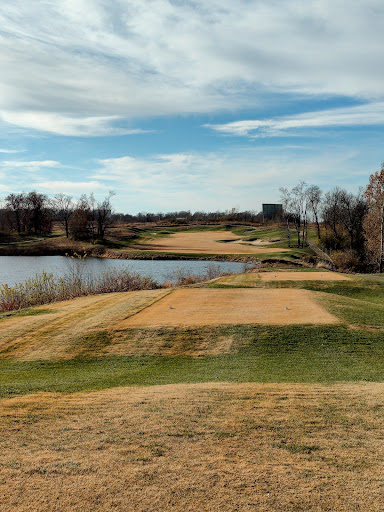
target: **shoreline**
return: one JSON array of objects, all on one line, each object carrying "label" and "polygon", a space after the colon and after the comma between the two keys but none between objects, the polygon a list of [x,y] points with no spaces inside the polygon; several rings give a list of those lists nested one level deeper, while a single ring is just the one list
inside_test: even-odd
[{"label": "shoreline", "polygon": [[237,255],[225,254],[182,253],[153,252],[149,251],[139,251],[135,250],[129,251],[115,251],[101,246],[93,247],[75,247],[71,246],[67,247],[44,247],[33,245],[27,246],[0,246],[0,256],[63,256],[76,254],[85,254],[89,257],[101,259],[115,259],[126,260],[130,259],[147,260],[187,260],[226,261],[250,263],[256,263],[261,261],[252,254]]}]

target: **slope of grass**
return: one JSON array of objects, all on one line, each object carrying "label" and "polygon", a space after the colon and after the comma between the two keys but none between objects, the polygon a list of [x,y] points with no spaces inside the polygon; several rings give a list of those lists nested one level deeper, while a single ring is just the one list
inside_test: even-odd
[{"label": "slope of grass", "polygon": [[[246,326],[230,326],[217,328],[189,330],[162,329],[158,334],[155,329],[150,335],[154,337],[158,335],[172,342],[172,337],[184,338],[185,344],[193,344],[196,339],[225,336],[233,340],[231,353],[214,356],[196,357],[132,356],[128,357],[120,356],[95,358],[83,357],[60,361],[17,361],[9,359],[0,361],[0,397],[43,391],[71,392],[130,385],[146,385],[218,381],[241,382],[317,382],[330,383],[344,381],[384,381],[384,333],[350,329],[345,326],[302,326],[298,327]],[[100,333],[83,340],[84,355],[97,344],[109,343],[108,333]],[[130,331],[126,331],[126,337],[134,334]]]},{"label": "slope of grass", "polygon": [[[301,382],[380,381],[384,380],[384,283],[362,278],[344,282],[293,282],[255,282],[251,286],[264,287],[293,287],[306,289],[316,292],[316,296],[330,311],[341,319],[343,325],[333,326],[260,326],[244,325],[195,328],[125,329],[113,334],[109,330],[85,332],[73,342],[73,359],[40,361],[19,361],[14,359],[11,346],[0,363],[0,395],[5,396],[41,391],[54,391],[69,392],[105,388],[123,385],[148,385],[172,383],[218,381],[245,382]],[[134,345],[140,341],[142,349],[136,351],[134,355],[108,355],[108,347],[112,342],[124,345],[125,339]],[[228,349],[214,352],[193,350],[197,347],[224,346]],[[213,287],[231,287],[227,285],[220,285],[220,280],[206,285]],[[37,309],[23,314],[37,314]],[[222,346],[216,340],[225,340]]]}]

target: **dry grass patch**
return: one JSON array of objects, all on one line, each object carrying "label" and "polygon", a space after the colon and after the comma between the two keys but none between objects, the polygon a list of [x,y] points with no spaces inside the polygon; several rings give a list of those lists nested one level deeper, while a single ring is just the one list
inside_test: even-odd
[{"label": "dry grass patch", "polygon": [[351,278],[341,274],[333,272],[304,272],[294,271],[290,272],[284,271],[279,272],[264,272],[256,274],[255,279],[259,279],[259,278],[263,281],[351,281]]},{"label": "dry grass patch", "polygon": [[[233,233],[229,231],[203,231],[201,232],[183,232],[172,234],[167,237],[161,238],[156,238],[155,242],[150,242],[135,246],[136,249],[162,252],[185,253],[231,254],[252,254],[290,251],[290,249],[265,247],[256,246],[241,240]],[[229,243],[223,243],[222,241],[231,242]]]},{"label": "dry grass patch", "polygon": [[33,360],[67,358],[71,357],[71,349],[73,342],[82,337],[106,329],[112,330],[117,323],[169,293],[169,290],[146,290],[148,291],[126,292],[89,296],[35,308],[34,312],[40,309],[48,313],[39,315],[8,318],[0,321],[0,355],[7,358],[10,353],[14,357]]},{"label": "dry grass patch", "polygon": [[302,324],[330,324],[339,323],[338,319],[329,313],[315,301],[315,293],[305,290],[285,289],[180,289],[174,291],[151,306],[116,325],[116,329],[137,327],[172,326],[193,326],[235,324],[260,324],[279,325]]},{"label": "dry grass patch", "polygon": [[220,284],[234,286],[245,286],[260,285],[261,282],[282,281],[320,281],[324,282],[341,281],[353,281],[350,277],[335,272],[287,271],[277,271],[256,272],[226,276],[219,278],[215,283]]},{"label": "dry grass patch", "polygon": [[162,510],[183,511],[202,511],[325,512],[382,511],[382,497],[384,486],[384,446],[382,440],[382,420],[384,384],[356,384],[335,386],[276,384],[214,384],[160,386],[148,388],[121,388],[100,392],[71,395],[43,394],[1,400],[0,423],[2,434],[0,441],[0,509],[4,512],[23,511],[91,512],[98,511],[153,512]]}]

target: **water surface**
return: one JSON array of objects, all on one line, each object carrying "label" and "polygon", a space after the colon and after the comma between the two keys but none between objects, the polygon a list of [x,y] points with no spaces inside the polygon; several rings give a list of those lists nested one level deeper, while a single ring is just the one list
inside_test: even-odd
[{"label": "water surface", "polygon": [[[245,263],[231,262],[210,262],[199,260],[123,260],[107,259],[89,258],[83,261],[87,272],[96,274],[114,267],[127,269],[132,272],[150,276],[160,283],[171,280],[175,277],[175,272],[179,271],[184,273],[205,274],[209,266],[219,267],[225,271],[229,271],[233,273],[240,273],[244,271],[246,267]],[[58,256],[0,256],[0,284],[7,284],[11,287],[18,282],[22,282],[42,272],[51,273],[57,276],[63,276],[69,272],[73,261],[69,258]]]}]

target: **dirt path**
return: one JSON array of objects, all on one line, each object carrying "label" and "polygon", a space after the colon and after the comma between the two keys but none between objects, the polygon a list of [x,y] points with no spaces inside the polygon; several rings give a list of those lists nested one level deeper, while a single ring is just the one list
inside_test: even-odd
[{"label": "dirt path", "polygon": [[[186,232],[176,233],[164,238],[157,238],[155,241],[135,246],[136,249],[163,252],[188,253],[227,254],[251,254],[281,252],[289,251],[290,249],[256,246],[251,243],[247,243],[240,240],[238,236],[229,231],[204,231],[202,232]],[[221,243],[224,240],[231,243]]]},{"label": "dirt path", "polygon": [[279,325],[302,324],[330,324],[339,323],[338,319],[329,313],[316,302],[314,293],[306,290],[288,289],[178,289],[146,309],[116,325],[116,329],[121,329],[133,327],[176,326],[195,326],[229,324],[260,324]]},{"label": "dirt path", "polygon": [[75,344],[77,339],[87,334],[105,329],[112,329],[118,322],[168,293],[170,290],[151,290],[145,291],[107,294],[85,297],[40,307],[46,313],[35,316],[16,317],[0,320],[0,353],[3,357],[10,353],[14,356],[22,355],[24,359],[58,359],[62,357],[70,357],[70,344]]},{"label": "dirt path", "polygon": [[382,421],[384,385],[367,383],[328,386],[295,384],[244,384],[212,383],[208,384],[155,386],[148,388],[118,388],[100,392],[66,395],[44,393],[17,398],[0,400],[1,449],[0,454],[0,508],[2,512],[109,512],[113,511],[136,512],[170,511],[175,512],[274,512],[321,511],[344,512],[361,511],[378,512],[383,510],[382,492],[384,485],[384,453]]}]

